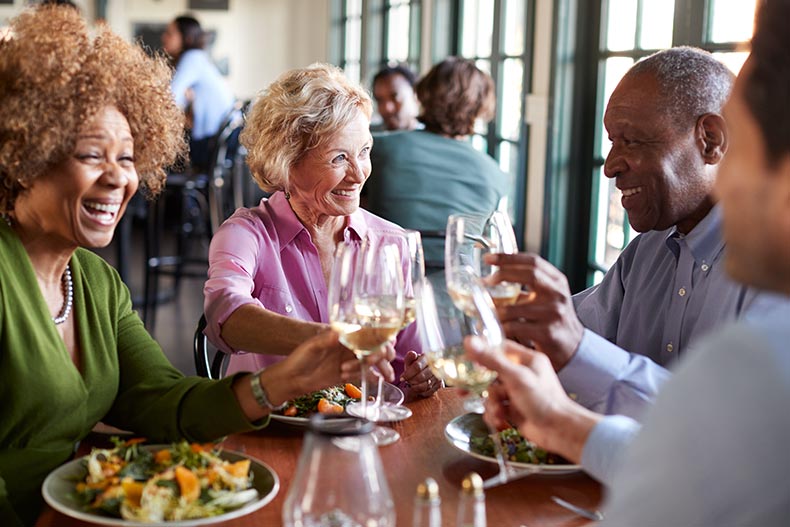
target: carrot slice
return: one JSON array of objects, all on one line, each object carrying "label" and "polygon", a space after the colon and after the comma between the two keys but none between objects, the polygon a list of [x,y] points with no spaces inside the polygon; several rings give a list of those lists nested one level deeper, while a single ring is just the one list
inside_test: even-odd
[{"label": "carrot slice", "polygon": [[343,406],[332,402],[326,399],[320,399],[320,400],[317,406],[318,411],[323,414],[341,414],[344,410]]},{"label": "carrot slice", "polygon": [[345,383],[345,393],[350,397],[354,399],[361,400],[362,394],[361,390],[355,385],[350,383]]},{"label": "carrot slice", "polygon": [[298,411],[296,407],[297,406],[289,406],[284,410],[283,415],[291,417],[296,416],[296,415]]}]

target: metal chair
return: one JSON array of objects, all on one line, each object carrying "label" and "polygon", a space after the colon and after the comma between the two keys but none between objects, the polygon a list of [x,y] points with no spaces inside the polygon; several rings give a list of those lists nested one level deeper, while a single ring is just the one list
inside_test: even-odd
[{"label": "metal chair", "polygon": [[[207,323],[204,313],[200,319],[194,335],[193,346],[195,365],[197,375],[211,379],[220,379],[223,375],[227,367],[227,363],[228,355],[220,350],[213,349],[204,333]],[[212,351],[213,357],[209,358]]]},{"label": "metal chair", "polygon": [[[206,172],[187,171],[168,175],[164,192],[156,202],[149,204],[146,226],[146,249],[143,304],[142,308],[144,325],[153,334],[155,327],[157,305],[176,297],[182,276],[205,277],[208,263],[208,242],[218,227],[235,209],[228,198],[232,189],[230,183],[234,161],[239,146],[238,137],[244,124],[243,105],[239,104],[228,117],[213,141],[214,148],[211,165]],[[163,235],[167,226],[176,236],[176,245],[174,254],[162,254]],[[162,294],[159,290],[159,279],[162,274],[172,276],[174,281],[172,290]],[[175,205],[175,225],[166,225],[166,208],[168,204]]]}]

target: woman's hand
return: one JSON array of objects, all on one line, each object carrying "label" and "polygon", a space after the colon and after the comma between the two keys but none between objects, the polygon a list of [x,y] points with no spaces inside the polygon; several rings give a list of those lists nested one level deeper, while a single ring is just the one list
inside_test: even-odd
[{"label": "woman's hand", "polygon": [[424,356],[418,354],[414,351],[408,351],[404,358],[404,371],[400,380],[408,384],[410,395],[414,396],[427,397],[432,395],[443,386],[442,381],[435,377],[430,369]]}]

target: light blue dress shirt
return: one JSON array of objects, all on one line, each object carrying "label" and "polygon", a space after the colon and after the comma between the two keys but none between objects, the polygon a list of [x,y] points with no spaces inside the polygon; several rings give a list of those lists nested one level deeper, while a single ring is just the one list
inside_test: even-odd
[{"label": "light blue dress shirt", "polygon": [[558,374],[563,386],[583,406],[603,414],[619,414],[640,419],[662,385],[670,377],[668,370],[680,356],[689,352],[695,340],[752,309],[768,310],[788,302],[788,298],[762,293],[735,283],[725,273],[723,240],[721,236],[721,211],[718,205],[685,236],[674,229],[642,233],[628,245],[601,283],[574,296],[577,313],[586,329],[576,354]]},{"label": "light blue dress shirt", "polygon": [[183,53],[179,60],[170,85],[177,104],[181,109],[187,106],[186,93],[187,89],[191,88],[194,95],[192,106],[193,121],[191,134],[192,140],[199,140],[215,135],[234,106],[234,97],[229,87],[205,51],[198,49],[192,49]]},{"label": "light blue dress shirt", "polygon": [[[605,512],[608,526],[761,526],[787,526],[790,522],[790,488],[787,483],[790,472],[790,413],[787,408],[790,398],[790,308],[785,304],[758,318],[751,317],[727,328],[701,343],[695,353],[683,362],[647,414],[644,426],[626,453],[622,466],[616,470]],[[596,442],[618,428],[612,421],[619,420],[620,431],[638,428],[637,423],[626,424],[627,418],[608,417],[595,428],[585,448],[585,456],[602,446]]]}]

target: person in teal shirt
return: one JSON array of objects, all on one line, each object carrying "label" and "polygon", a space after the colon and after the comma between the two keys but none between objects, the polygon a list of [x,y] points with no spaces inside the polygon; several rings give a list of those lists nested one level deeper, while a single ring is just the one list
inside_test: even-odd
[{"label": "person in teal shirt", "polygon": [[[421,130],[374,134],[374,145],[371,153],[372,171],[367,186],[366,209],[407,229],[441,231],[445,229],[448,216],[455,213],[472,213],[489,216],[497,207],[509,188],[509,178],[491,157],[475,149],[469,140],[477,120],[487,122],[493,117],[496,102],[493,81],[470,60],[450,57],[436,65],[418,82],[416,90],[422,109],[418,119],[426,127]],[[424,240],[425,260],[442,262],[443,258],[443,241]]]},{"label": "person in teal shirt", "polygon": [[94,38],[76,10],[65,6],[29,8],[11,22],[11,37],[0,41],[0,178],[0,371],[0,526],[32,525],[42,508],[40,486],[46,474],[71,457],[77,444],[100,421],[160,441],[210,441],[231,433],[264,427],[272,409],[295,396],[347,380],[359,369],[352,353],[338,344],[336,335],[328,331],[303,344],[281,362],[255,374],[242,372],[219,381],[184,376],[169,363],[132,308],[130,293],[115,270],[88,249],[106,246],[140,182],[153,194],[164,185],[164,169],[184,150],[183,119],[169,92],[169,70],[162,59],[151,58],[102,26]]}]

